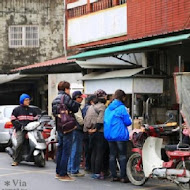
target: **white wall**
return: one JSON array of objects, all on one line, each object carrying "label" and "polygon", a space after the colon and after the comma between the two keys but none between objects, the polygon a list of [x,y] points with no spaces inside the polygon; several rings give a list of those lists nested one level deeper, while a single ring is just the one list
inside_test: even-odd
[{"label": "white wall", "polygon": [[117,37],[128,34],[127,33],[127,10],[126,4],[125,4],[118,6],[100,11],[95,12],[88,15],[82,16],[77,18],[69,19],[68,22],[68,46],[73,46],[81,44],[83,44],[95,41]]},{"label": "white wall", "polygon": [[[51,105],[53,100],[57,95],[58,93],[57,86],[59,82],[64,80],[69,82],[71,85],[71,87],[76,86],[74,87],[78,87],[78,89],[76,88],[73,90],[83,90],[80,88],[82,85],[82,81],[79,79],[83,76],[82,75],[81,73],[73,74],[49,74],[48,77],[48,114],[51,115],[52,113],[52,107]],[[71,92],[72,94],[72,91]]]}]

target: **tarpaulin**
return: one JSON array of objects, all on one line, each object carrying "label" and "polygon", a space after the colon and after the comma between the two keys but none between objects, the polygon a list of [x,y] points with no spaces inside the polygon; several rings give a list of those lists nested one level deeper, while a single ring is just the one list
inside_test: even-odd
[{"label": "tarpaulin", "polygon": [[174,77],[175,89],[176,93],[177,103],[181,104],[181,110],[180,110],[185,123],[186,123],[186,126],[190,128],[190,72],[182,72],[178,73],[174,73]]}]

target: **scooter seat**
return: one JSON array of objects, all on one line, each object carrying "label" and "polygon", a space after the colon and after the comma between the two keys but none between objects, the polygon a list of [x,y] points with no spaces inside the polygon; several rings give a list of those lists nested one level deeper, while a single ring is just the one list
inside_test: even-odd
[{"label": "scooter seat", "polygon": [[166,151],[173,151],[183,149],[189,149],[190,147],[188,144],[179,144],[177,145],[166,145],[165,148]]}]

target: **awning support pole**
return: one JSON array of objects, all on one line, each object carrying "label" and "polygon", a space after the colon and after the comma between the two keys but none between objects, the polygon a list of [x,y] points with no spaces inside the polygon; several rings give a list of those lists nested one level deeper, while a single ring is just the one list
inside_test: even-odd
[{"label": "awning support pole", "polygon": [[[180,79],[180,84],[179,82],[180,86],[179,88],[180,90],[180,95],[179,110],[179,119],[180,133],[180,143],[182,143],[182,137],[183,139],[182,132],[182,117],[181,113],[182,109],[182,77],[183,76],[179,75]],[[180,55],[178,59],[179,65],[179,74],[181,71],[181,57]]]},{"label": "awning support pole", "polygon": [[132,100],[131,111],[132,125],[132,129],[134,129],[134,122],[133,124],[134,118],[134,77],[132,80]]}]

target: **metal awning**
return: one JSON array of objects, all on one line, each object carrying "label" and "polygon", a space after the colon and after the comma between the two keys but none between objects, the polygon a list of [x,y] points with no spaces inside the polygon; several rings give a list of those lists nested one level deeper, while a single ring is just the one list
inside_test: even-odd
[{"label": "metal awning", "polygon": [[113,54],[119,54],[119,53],[128,51],[133,50],[138,50],[142,48],[154,47],[155,46],[169,44],[180,41],[186,40],[190,38],[190,34],[181,34],[181,35],[165,37],[161,38],[154,39],[152,40],[148,40],[140,42],[132,43],[124,45],[117,46],[106,48],[99,49],[95,50],[88,51],[74,55],[70,57],[68,57],[68,60],[73,59],[83,59],[91,57],[95,57],[108,55]]},{"label": "metal awning", "polygon": [[47,74],[64,73],[74,73],[81,72],[81,70],[80,66],[76,63],[74,59],[68,60],[67,57],[62,57],[58,58],[42,62],[33,64],[32,65],[28,65],[23,67],[21,67],[11,70],[12,73],[18,72],[21,74]]},{"label": "metal awning", "polygon": [[4,74],[0,75],[0,84],[7,83],[12,81],[17,80],[21,78],[28,76],[26,75],[21,75],[17,73],[15,74],[6,75]]},{"label": "metal awning", "polygon": [[138,68],[142,66],[143,65],[147,65],[145,56],[146,57],[144,53],[131,53],[127,54],[123,54],[113,57],[115,56],[109,56],[101,57],[91,58],[84,60],[76,60],[76,62],[81,68],[90,69],[107,69],[114,68],[123,69]]},{"label": "metal awning", "polygon": [[148,68],[137,68],[135,69],[127,69],[119,70],[108,72],[93,72],[89,74],[83,76],[82,79],[83,81],[90,80],[108,79],[113,78],[125,78],[130,77]]}]

